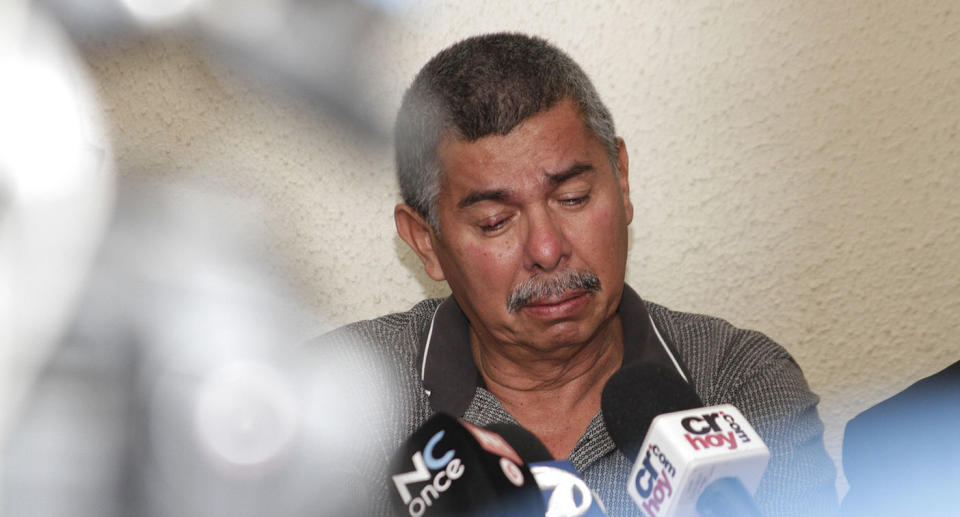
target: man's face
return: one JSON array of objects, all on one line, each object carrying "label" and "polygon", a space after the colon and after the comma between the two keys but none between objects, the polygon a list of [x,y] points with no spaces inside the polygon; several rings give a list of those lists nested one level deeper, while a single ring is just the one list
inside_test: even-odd
[{"label": "man's face", "polygon": [[[438,147],[437,155],[443,176],[436,208],[440,227],[439,235],[430,233],[431,256],[424,260],[428,274],[436,280],[445,279],[481,341],[522,344],[544,350],[585,343],[615,314],[622,293],[627,249],[627,226],[633,217],[628,191],[626,150],[619,141],[619,177],[614,172],[603,144],[587,129],[573,103],[565,100],[549,110],[529,118],[505,136],[492,135],[470,143],[448,138]],[[536,286],[573,278],[578,280],[551,290],[527,290],[527,296],[516,296],[524,283]],[[589,280],[599,280],[599,291]]]}]

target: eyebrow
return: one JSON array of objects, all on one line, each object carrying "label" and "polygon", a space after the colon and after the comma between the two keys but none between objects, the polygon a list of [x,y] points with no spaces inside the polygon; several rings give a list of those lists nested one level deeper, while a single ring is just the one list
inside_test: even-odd
[{"label": "eyebrow", "polygon": [[476,191],[472,192],[459,201],[457,205],[460,210],[470,206],[483,201],[505,201],[511,196],[507,190],[497,189],[498,190],[480,191]]},{"label": "eyebrow", "polygon": [[[510,199],[511,195],[509,191],[504,189],[495,189],[484,191],[475,191],[470,193],[459,201],[457,205],[458,209],[463,209],[475,204],[485,201],[505,201]],[[582,174],[593,171],[594,167],[590,164],[578,162],[565,170],[555,173],[546,173],[547,181],[554,187]]]},{"label": "eyebrow", "polygon": [[579,162],[575,162],[570,168],[560,172],[551,174],[547,173],[548,180],[553,186],[557,186],[575,177],[594,170],[594,168],[591,164]]}]

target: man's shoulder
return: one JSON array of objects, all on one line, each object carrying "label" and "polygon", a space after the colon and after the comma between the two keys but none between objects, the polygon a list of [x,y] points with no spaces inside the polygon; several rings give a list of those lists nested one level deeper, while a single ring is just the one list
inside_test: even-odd
[{"label": "man's shoulder", "polygon": [[700,314],[673,311],[657,304],[646,302],[647,309],[658,332],[675,349],[692,376],[692,384],[705,405],[729,403],[739,408],[758,432],[771,451],[771,459],[756,496],[757,501],[766,515],[836,515],[835,469],[822,444],[823,427],[816,412],[817,396],[811,392],[797,363],[784,348],[759,331],[738,328],[724,319]]},{"label": "man's shoulder", "polygon": [[369,337],[388,336],[392,334],[401,333],[412,328],[418,328],[428,326],[437,307],[443,299],[426,299],[417,303],[407,311],[391,313],[371,319],[355,321],[330,331],[318,338],[322,340],[342,338],[350,336],[362,336]]},{"label": "man's shoulder", "polygon": [[803,402],[802,406],[813,407],[819,400],[810,390],[799,365],[786,349],[761,332],[739,328],[721,318],[699,314],[674,311],[647,301],[647,307],[656,328],[668,345],[674,348],[691,375],[693,386],[706,404],[733,403],[743,410],[756,413],[755,417],[764,421],[769,415],[758,401],[765,400],[771,394]]},{"label": "man's shoulder", "polygon": [[388,460],[403,442],[430,414],[430,405],[421,383],[416,363],[420,345],[441,300],[427,299],[416,304],[408,310],[347,324],[308,341],[306,345],[315,362],[322,365],[322,378],[317,381],[328,391],[318,393],[323,403],[317,406],[333,429],[350,429],[351,439],[337,441],[338,453],[347,459],[330,467],[341,477],[338,487],[375,495],[354,502],[361,505],[354,515],[389,515]]},{"label": "man's shoulder", "polygon": [[677,332],[699,334],[705,339],[729,339],[760,336],[767,337],[755,330],[739,328],[723,318],[700,313],[676,311],[654,302],[644,300],[645,306],[658,328],[662,326],[671,331]]},{"label": "man's shoulder", "polygon": [[361,347],[370,350],[386,350],[404,355],[416,355],[419,345],[425,337],[437,307],[443,299],[426,299],[419,302],[407,311],[393,313],[370,319],[353,322],[330,331],[314,339],[312,343],[319,346],[332,347],[342,346]]},{"label": "man's shoulder", "polygon": [[670,346],[674,346],[684,360],[696,362],[708,361],[715,364],[726,364],[732,361],[742,365],[762,361],[784,361],[795,362],[786,349],[762,332],[738,327],[723,318],[698,313],[675,311],[656,303],[644,300],[645,305],[654,323],[656,330]]}]

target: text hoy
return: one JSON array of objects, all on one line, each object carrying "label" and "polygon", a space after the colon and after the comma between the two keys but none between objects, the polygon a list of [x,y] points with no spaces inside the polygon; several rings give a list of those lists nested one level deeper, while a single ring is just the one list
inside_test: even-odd
[{"label": "text hoy", "polygon": [[710,434],[703,436],[693,436],[690,434],[685,434],[685,437],[692,446],[694,450],[722,447],[726,444],[728,449],[732,450],[737,448],[737,442],[732,431],[725,433]]}]

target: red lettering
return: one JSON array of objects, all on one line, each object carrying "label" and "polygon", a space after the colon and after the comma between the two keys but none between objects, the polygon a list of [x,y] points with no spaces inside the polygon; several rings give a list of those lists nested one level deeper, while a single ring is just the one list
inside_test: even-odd
[{"label": "red lettering", "polygon": [[658,479],[657,484],[653,488],[652,495],[645,500],[641,506],[650,516],[655,517],[660,510],[661,505],[664,501],[672,496],[672,487],[669,481],[666,471],[662,470]]},{"label": "red lettering", "polygon": [[694,450],[707,449],[713,447],[722,447],[725,445],[732,450],[737,448],[737,443],[733,432],[731,431],[726,434],[721,433],[708,435],[702,437],[698,436],[692,436],[689,434],[685,434],[685,437],[693,448]]},{"label": "red lettering", "polygon": [[695,450],[699,450],[702,446],[704,448],[708,448],[709,446],[702,437],[692,436],[689,434],[684,435],[688,441]]}]

